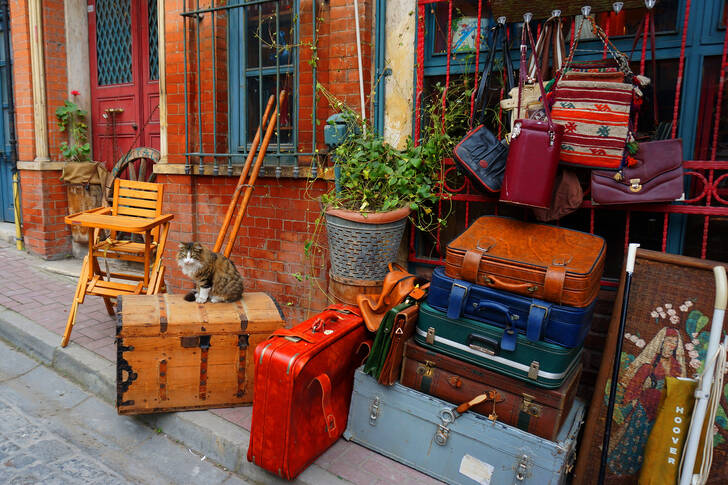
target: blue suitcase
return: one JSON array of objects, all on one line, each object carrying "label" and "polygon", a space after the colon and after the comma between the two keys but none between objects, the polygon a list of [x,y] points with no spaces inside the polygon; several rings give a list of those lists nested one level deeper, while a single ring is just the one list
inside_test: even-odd
[{"label": "blue suitcase", "polygon": [[430,306],[447,314],[448,318],[457,319],[463,317],[481,321],[504,328],[504,333],[500,343],[502,349],[511,351],[516,349],[516,332],[524,335],[531,341],[538,341],[542,340],[570,348],[578,347],[582,344],[590,328],[594,309],[595,301],[585,307],[574,307],[552,303],[451,278],[445,274],[444,268],[436,268],[433,273],[427,301]]},{"label": "blue suitcase", "polygon": [[519,429],[471,412],[457,415],[454,405],[396,383],[392,386],[382,386],[359,369],[356,373],[345,438],[450,484],[469,485],[481,484],[500,485],[524,484],[543,485],[564,484],[572,467],[576,452],[576,441],[584,416],[584,404],[576,399],[554,442],[547,440]]}]

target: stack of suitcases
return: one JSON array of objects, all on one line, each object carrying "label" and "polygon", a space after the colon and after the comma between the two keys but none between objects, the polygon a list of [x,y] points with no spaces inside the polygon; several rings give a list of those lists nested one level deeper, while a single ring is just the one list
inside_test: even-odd
[{"label": "stack of suitcases", "polygon": [[346,437],[449,483],[564,483],[574,459],[578,434],[585,407],[575,396],[582,366],[581,359],[583,342],[589,330],[605,260],[606,246],[603,238],[578,231],[495,216],[482,216],[447,246],[445,267],[434,270],[427,300],[421,304],[413,339],[406,342],[399,385],[385,387],[357,370]]}]

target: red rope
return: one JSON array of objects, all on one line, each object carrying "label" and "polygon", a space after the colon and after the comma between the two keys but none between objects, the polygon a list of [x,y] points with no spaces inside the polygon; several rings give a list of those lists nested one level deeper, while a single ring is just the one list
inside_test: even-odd
[{"label": "red rope", "polygon": [[415,145],[419,145],[421,133],[420,124],[421,117],[420,116],[422,92],[423,92],[424,60],[424,35],[425,13],[425,4],[420,4],[418,8],[417,54],[417,69],[416,84],[415,107],[415,112],[414,141]]},{"label": "red rope", "polygon": [[725,81],[726,63],[726,59],[728,48],[728,27],[726,30],[723,47],[721,62],[720,80],[719,81],[717,103],[713,128],[713,135],[711,153],[710,161],[714,161],[716,157],[717,146],[719,126],[724,85]]},{"label": "red rope", "polygon": [[442,97],[442,108],[441,125],[442,133],[445,133],[445,120],[446,98],[449,87],[450,77],[450,73],[452,37],[452,0],[449,0],[448,5],[448,25],[447,48],[446,77],[445,86]]},{"label": "red rope", "polygon": [[687,0],[684,18],[679,64],[673,112],[673,116],[671,138],[676,138],[678,120],[679,106],[681,94],[681,87],[683,78],[685,59],[685,52],[689,18],[691,5],[691,0]]},{"label": "red rope", "polygon": [[609,12],[606,17],[605,34],[606,42],[604,43],[603,52],[603,59],[605,59],[606,61],[607,55],[607,44],[609,39],[610,21],[612,14],[613,13]]},{"label": "red rope", "polygon": [[[649,26],[649,19],[651,12],[648,10],[645,15],[644,20],[644,29],[643,34],[641,55],[640,66],[640,74],[644,75],[645,71],[647,38],[648,34]],[[635,132],[637,131],[639,124],[639,111],[635,112],[634,127]],[[652,80],[654,86],[655,80]]]},{"label": "red rope", "polygon": [[661,251],[664,252],[666,251],[666,243],[667,239],[668,229],[669,214],[665,213],[664,216],[663,225],[662,242]]},{"label": "red rope", "polygon": [[471,98],[470,117],[472,124],[472,119],[474,115],[474,103],[477,89],[478,85],[479,63],[480,52],[481,32],[482,1],[478,1],[478,12],[477,29],[475,45],[476,52],[473,89],[471,94]]}]

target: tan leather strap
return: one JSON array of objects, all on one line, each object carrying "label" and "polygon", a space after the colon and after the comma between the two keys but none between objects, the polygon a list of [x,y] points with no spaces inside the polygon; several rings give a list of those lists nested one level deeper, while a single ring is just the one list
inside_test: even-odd
[{"label": "tan leather strap", "polygon": [[477,396],[469,401],[462,404],[458,406],[455,410],[459,415],[465,412],[470,409],[470,408],[488,400],[499,401],[501,396],[496,390],[492,390],[481,394]]},{"label": "tan leather strap", "polygon": [[485,285],[495,288],[513,292],[521,292],[525,291],[529,293],[534,293],[538,288],[538,286],[530,283],[510,283],[506,281],[500,279],[492,275],[487,275],[484,279]]},{"label": "tan leather strap", "polygon": [[332,391],[332,387],[330,379],[326,373],[323,373],[313,379],[312,383],[315,381],[320,385],[322,392],[321,402],[323,415],[327,433],[330,438],[336,438],[337,436],[335,417],[333,411],[330,400],[330,396]]},{"label": "tan leather strap", "polygon": [[547,268],[545,276],[543,299],[550,302],[561,303],[566,271],[566,267],[562,265],[551,265]]},{"label": "tan leather strap", "polygon": [[461,270],[461,276],[463,280],[474,283],[478,283],[478,271],[482,255],[481,251],[467,250],[463,258]]}]

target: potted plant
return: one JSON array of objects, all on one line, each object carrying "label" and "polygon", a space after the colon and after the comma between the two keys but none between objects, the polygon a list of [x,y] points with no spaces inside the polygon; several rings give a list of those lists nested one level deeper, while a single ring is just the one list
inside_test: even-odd
[{"label": "potted plant", "polygon": [[442,222],[432,209],[441,195],[441,160],[428,156],[424,146],[415,146],[409,139],[404,149],[398,150],[387,143],[350,110],[345,110],[343,118],[347,121],[349,136],[333,152],[337,167],[338,179],[335,187],[322,196],[332,269],[331,274],[338,282],[365,281],[381,281],[387,273],[388,264],[396,259],[408,217],[420,230],[430,230]]}]

